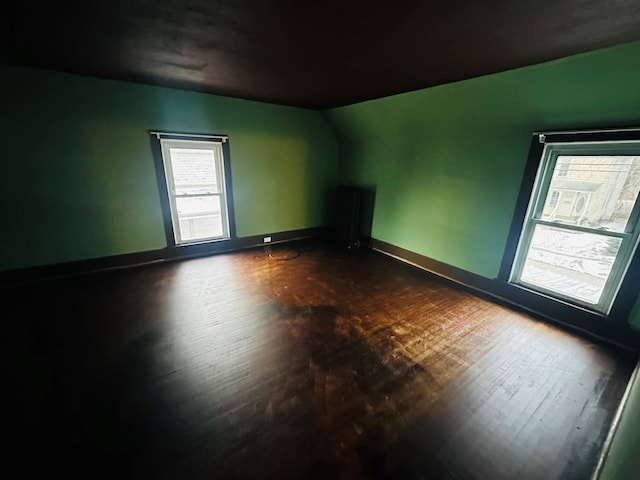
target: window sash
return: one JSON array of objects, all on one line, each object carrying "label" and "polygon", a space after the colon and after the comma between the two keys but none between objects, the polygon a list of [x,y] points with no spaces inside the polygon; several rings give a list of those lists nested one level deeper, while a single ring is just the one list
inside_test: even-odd
[{"label": "window sash", "polygon": [[[161,137],[160,142],[172,223],[173,234],[176,245],[188,245],[226,239],[230,238],[229,215],[226,194],[226,184],[223,153],[221,141],[205,140],[165,139]],[[176,149],[203,150],[212,152],[216,178],[215,191],[189,194],[175,193],[182,185],[176,185],[171,153],[171,148]],[[193,239],[184,237],[181,232],[180,221],[185,219],[185,215],[180,215],[177,204],[179,198],[208,198],[206,197],[219,198],[222,234]],[[206,185],[215,185],[211,183]]]},{"label": "window sash", "polygon": [[[581,156],[585,155],[596,156],[640,156],[640,141],[603,141],[596,142],[547,143],[544,148],[526,214],[525,219],[512,266],[509,282],[521,285],[563,300],[608,314],[611,309],[633,256],[638,246],[640,211],[640,195],[638,195],[623,231],[619,232],[563,223],[550,222],[542,219],[542,213],[549,194],[553,174],[559,156]],[[604,237],[621,239],[621,244],[603,288],[598,302],[593,304],[539,285],[534,285],[522,280],[522,274],[535,230],[537,225],[545,225],[560,230],[593,234]]]}]

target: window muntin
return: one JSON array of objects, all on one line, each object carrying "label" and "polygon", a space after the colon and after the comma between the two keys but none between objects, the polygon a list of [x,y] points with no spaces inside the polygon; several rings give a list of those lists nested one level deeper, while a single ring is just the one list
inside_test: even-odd
[{"label": "window muntin", "polygon": [[221,141],[169,139],[162,138],[160,141],[175,243],[179,245],[226,239],[230,237],[229,230],[229,218],[225,185],[224,154]]},{"label": "window muntin", "polygon": [[638,193],[640,189],[640,141],[550,143],[545,146],[510,277],[511,282],[605,313],[609,312],[638,242]]}]

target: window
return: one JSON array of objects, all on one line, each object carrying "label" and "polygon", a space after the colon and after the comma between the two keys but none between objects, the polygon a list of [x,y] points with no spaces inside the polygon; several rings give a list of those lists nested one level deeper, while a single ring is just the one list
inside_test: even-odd
[{"label": "window", "polygon": [[638,198],[640,190],[640,131],[634,134],[625,134],[621,140],[613,134],[598,135],[593,132],[540,135],[537,146],[539,165],[522,226],[509,277],[510,282],[547,295],[606,314],[611,310],[638,245],[640,208]]},{"label": "window", "polygon": [[166,195],[164,206],[168,220],[166,227],[169,243],[176,245],[184,245],[229,239],[232,235],[232,217],[229,206],[230,190],[227,141],[227,137],[186,136],[174,134],[162,134],[153,132],[159,144],[160,155],[162,160],[161,181],[161,189]]}]

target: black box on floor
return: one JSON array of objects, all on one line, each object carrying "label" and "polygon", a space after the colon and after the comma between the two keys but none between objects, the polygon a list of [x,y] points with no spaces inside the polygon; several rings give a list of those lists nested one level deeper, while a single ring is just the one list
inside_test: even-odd
[{"label": "black box on floor", "polygon": [[360,244],[360,206],[362,194],[361,188],[355,186],[341,185],[336,188],[335,217],[334,226],[336,239],[338,244],[350,250],[359,248]]}]

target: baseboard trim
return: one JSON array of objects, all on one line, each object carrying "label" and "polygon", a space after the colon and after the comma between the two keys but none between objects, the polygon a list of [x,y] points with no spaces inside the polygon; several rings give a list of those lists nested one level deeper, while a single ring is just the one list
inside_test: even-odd
[{"label": "baseboard trim", "polygon": [[524,311],[537,317],[595,339],[635,351],[640,350],[640,333],[630,328],[626,323],[528,290],[496,279],[490,279],[377,239],[369,238],[364,243],[374,250],[420,269],[465,289],[475,295]]},{"label": "baseboard trim", "polygon": [[[181,260],[250,249],[267,245],[273,245],[315,238],[323,238],[329,236],[329,227],[314,227],[303,229],[270,233],[245,237],[238,237],[223,241],[190,245],[167,247],[161,249],[67,262],[55,264],[0,271],[0,287],[5,287],[59,278],[108,270],[130,268],[144,265]],[[264,244],[264,237],[271,237],[271,242]]]}]

